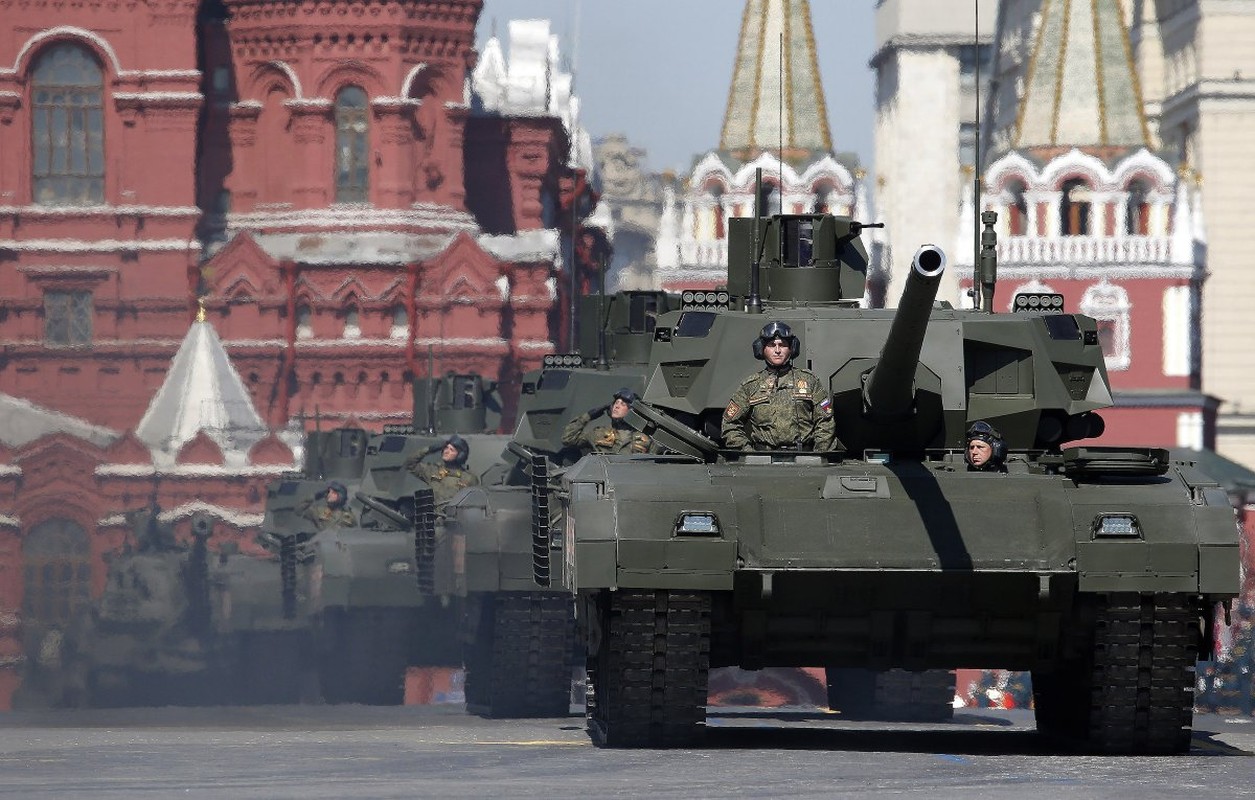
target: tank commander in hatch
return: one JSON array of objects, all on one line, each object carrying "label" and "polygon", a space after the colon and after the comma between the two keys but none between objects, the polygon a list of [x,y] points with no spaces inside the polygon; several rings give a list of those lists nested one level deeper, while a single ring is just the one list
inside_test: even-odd
[{"label": "tank commander in hatch", "polygon": [[[652,442],[650,437],[631,428],[624,419],[637,397],[631,389],[624,387],[615,392],[610,403],[596,407],[572,419],[563,430],[562,445],[580,448],[582,454],[593,452],[603,454],[642,454],[650,452]],[[593,425],[594,421],[607,414],[609,418],[605,424]]]},{"label": "tank commander in hatch", "polygon": [[984,420],[979,420],[972,423],[967,432],[965,459],[968,465],[968,471],[1006,472],[1004,463],[1006,452],[1006,445],[1001,435],[994,427]]},{"label": "tank commander in hatch", "polygon": [[826,451],[833,447],[835,432],[831,396],[816,376],[792,363],[799,353],[800,341],[783,321],[767,323],[753,343],[754,358],[767,362],[764,369],[748,376],[734,393],[723,414],[721,431],[725,447],[736,450],[793,450]]},{"label": "tank commander in hatch", "polygon": [[356,519],[352,511],[346,507],[347,497],[347,488],[339,481],[332,481],[327,484],[326,488],[297,506],[295,513],[314,522],[316,527],[320,531],[328,527],[352,527],[356,525]]},{"label": "tank commander in hatch", "polygon": [[[461,489],[479,484],[479,477],[467,468],[470,446],[464,438],[455,434],[449,437],[442,443],[436,444],[406,462],[407,469],[428,484],[433,493],[433,501],[437,510],[442,510]],[[437,464],[423,461],[425,457],[436,452],[441,452],[441,462]]]}]

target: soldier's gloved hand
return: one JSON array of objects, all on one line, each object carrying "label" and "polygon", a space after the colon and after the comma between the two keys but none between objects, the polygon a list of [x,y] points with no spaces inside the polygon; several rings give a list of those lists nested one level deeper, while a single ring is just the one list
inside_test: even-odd
[{"label": "soldier's gloved hand", "polygon": [[439,443],[430,446],[424,451],[424,455],[435,453],[443,450],[444,445]]},{"label": "soldier's gloved hand", "polygon": [[592,408],[587,412],[590,419],[596,419],[606,413],[610,408],[610,404],[606,404]]}]

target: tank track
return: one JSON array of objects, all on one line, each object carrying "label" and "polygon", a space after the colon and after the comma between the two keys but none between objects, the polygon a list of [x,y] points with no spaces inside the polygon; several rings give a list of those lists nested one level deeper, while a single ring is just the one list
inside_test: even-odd
[{"label": "tank track", "polygon": [[1193,706],[1194,670],[1200,638],[1200,603],[1194,595],[1118,593],[1097,597],[1090,612],[1093,618],[1087,626],[1089,648],[1078,642],[1080,657],[1059,670],[1033,673],[1034,695],[1039,732],[1100,753],[1154,755],[1185,753],[1190,747]]},{"label": "tank track", "polygon": [[572,663],[571,658],[575,634],[571,595],[545,592],[494,593],[484,598],[477,635],[468,648],[466,670],[466,695],[468,712],[491,718],[535,718],[567,716],[570,712]]},{"label": "tank track", "polygon": [[603,594],[598,604],[599,615],[589,651],[587,719],[589,736],[599,747],[682,747],[698,745],[704,737],[709,676],[712,601],[709,593],[660,590],[622,590]]},{"label": "tank track", "polygon": [[434,496],[429,488],[415,493],[415,556],[416,580],[420,595],[424,597],[431,597],[435,595],[436,573],[436,550],[437,542],[435,517]]},{"label": "tank track", "polygon": [[829,709],[841,712],[843,718],[910,722],[942,722],[953,718],[953,702],[955,694],[955,672],[945,670],[930,670],[915,672],[898,669],[875,671],[861,669],[829,668],[826,671]]}]

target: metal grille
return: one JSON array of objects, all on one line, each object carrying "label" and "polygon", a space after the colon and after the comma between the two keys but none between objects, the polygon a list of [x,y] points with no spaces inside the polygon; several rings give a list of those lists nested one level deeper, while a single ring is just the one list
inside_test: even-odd
[{"label": "metal grille", "polygon": [[367,98],[365,92],[358,87],[351,86],[345,88],[338,93],[335,104],[336,140],[336,203],[366,202],[368,198],[368,141]]},{"label": "metal grille", "polygon": [[52,47],[40,57],[32,77],[32,178],[34,203],[44,205],[87,205],[104,203],[103,83],[101,70],[89,53],[81,47],[66,43]]},{"label": "metal grille", "polygon": [[44,296],[45,343],[55,345],[74,345],[89,344],[92,339],[92,324],[93,308],[91,292],[71,292],[49,291]]}]

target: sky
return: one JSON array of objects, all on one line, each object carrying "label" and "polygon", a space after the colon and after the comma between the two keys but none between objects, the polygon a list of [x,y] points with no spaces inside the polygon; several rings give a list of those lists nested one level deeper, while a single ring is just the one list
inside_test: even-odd
[{"label": "sky", "polygon": [[[509,19],[549,19],[560,40],[560,53],[575,74],[575,93],[581,98],[581,122],[594,139],[613,133],[623,133],[632,145],[646,149],[646,164],[649,170],[687,172],[694,158],[717,147],[727,101],[744,2],[740,0],[485,0],[476,37],[481,47],[494,29],[507,47]],[[874,48],[874,0],[812,0],[812,20],[834,149],[858,153],[861,164],[870,167],[873,158],[874,74],[868,64]]]}]

